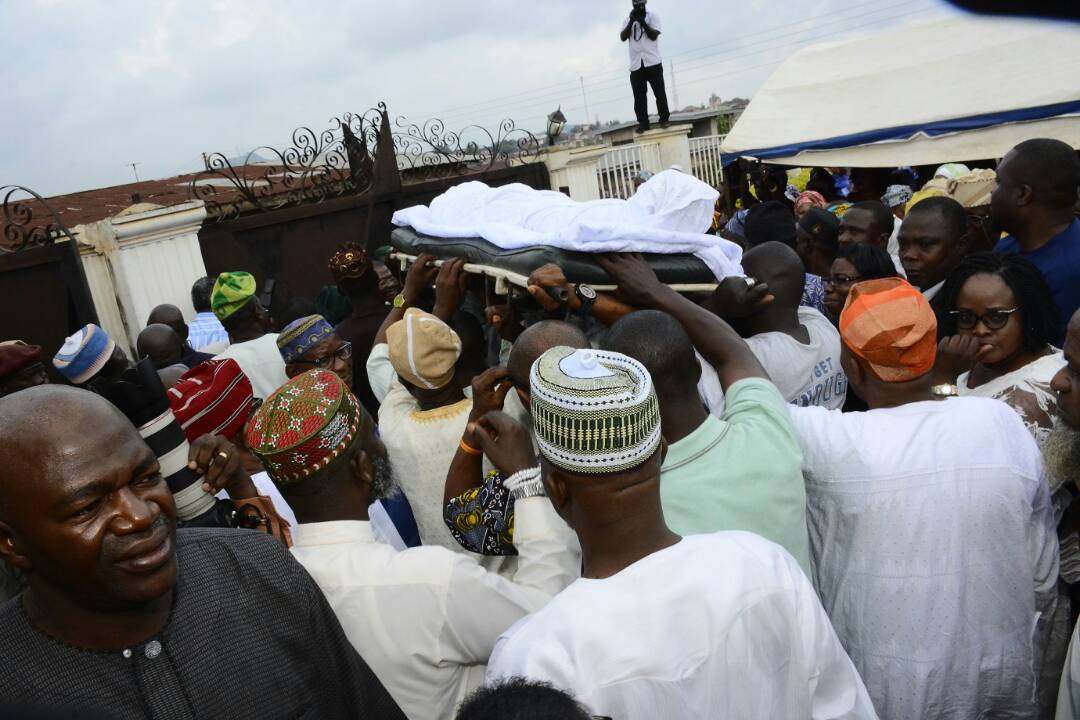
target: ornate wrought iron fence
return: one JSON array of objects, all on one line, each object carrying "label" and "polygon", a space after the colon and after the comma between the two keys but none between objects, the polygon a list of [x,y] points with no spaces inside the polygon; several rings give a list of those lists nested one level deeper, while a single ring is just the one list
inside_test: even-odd
[{"label": "ornate wrought iron fence", "polygon": [[26,249],[50,245],[63,235],[75,245],[74,239],[55,211],[44,198],[32,190],[21,186],[9,185],[0,187],[2,229],[0,233],[0,253],[13,253]]},{"label": "ornate wrought iron fence", "polygon": [[474,124],[457,131],[448,130],[442,121],[435,119],[417,124],[398,117],[391,126],[385,103],[362,113],[347,113],[331,120],[322,132],[301,126],[292,133],[292,144],[283,150],[268,146],[256,147],[236,164],[219,151],[205,156],[205,169],[193,177],[189,185],[190,197],[205,201],[209,217],[220,221],[235,218],[248,211],[271,211],[291,206],[319,203],[331,198],[397,190],[402,182],[416,182],[483,173],[491,169],[538,160],[542,144],[531,132],[517,127],[511,119],[503,120],[494,132]]}]

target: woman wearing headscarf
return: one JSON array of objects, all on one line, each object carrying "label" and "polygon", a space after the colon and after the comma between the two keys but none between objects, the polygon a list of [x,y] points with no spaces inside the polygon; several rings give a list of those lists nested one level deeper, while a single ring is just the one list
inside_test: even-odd
[{"label": "woman wearing headscarf", "polygon": [[794,214],[797,222],[801,219],[811,207],[819,207],[824,208],[828,203],[821,194],[812,190],[808,190],[799,194],[795,200],[794,207]]}]

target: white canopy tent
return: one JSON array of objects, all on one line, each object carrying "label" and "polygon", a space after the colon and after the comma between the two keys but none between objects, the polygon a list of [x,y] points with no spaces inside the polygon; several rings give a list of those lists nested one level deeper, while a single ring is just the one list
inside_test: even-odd
[{"label": "white canopy tent", "polygon": [[810,46],[789,57],[763,85],[720,146],[725,164],[741,157],[795,166],[886,167],[929,164],[1001,157],[1020,141],[1036,137],[1054,137],[1080,149],[1080,25],[1045,21],[981,18],[962,16],[859,39]]}]

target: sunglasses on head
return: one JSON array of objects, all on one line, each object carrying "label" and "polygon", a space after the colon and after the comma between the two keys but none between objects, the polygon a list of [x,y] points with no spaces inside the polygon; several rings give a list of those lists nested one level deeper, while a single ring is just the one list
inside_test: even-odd
[{"label": "sunglasses on head", "polygon": [[972,311],[963,309],[950,311],[950,315],[954,317],[958,328],[966,330],[972,329],[981,321],[988,329],[995,330],[1003,328],[1007,323],[1012,314],[1020,308],[1016,307],[1009,309],[991,309],[981,316]]}]

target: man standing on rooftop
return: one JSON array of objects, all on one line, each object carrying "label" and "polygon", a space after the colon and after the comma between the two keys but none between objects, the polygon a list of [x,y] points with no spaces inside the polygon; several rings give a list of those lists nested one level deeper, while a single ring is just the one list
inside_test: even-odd
[{"label": "man standing on rooftop", "polygon": [[643,132],[651,129],[647,104],[647,84],[651,86],[656,102],[660,126],[666,128],[669,120],[669,112],[664,82],[662,61],[657,41],[661,31],[661,22],[658,14],[646,10],[646,0],[633,0],[633,8],[623,25],[620,35],[620,41],[629,42],[630,77],[634,98],[635,113],[638,123],[637,132]]}]

